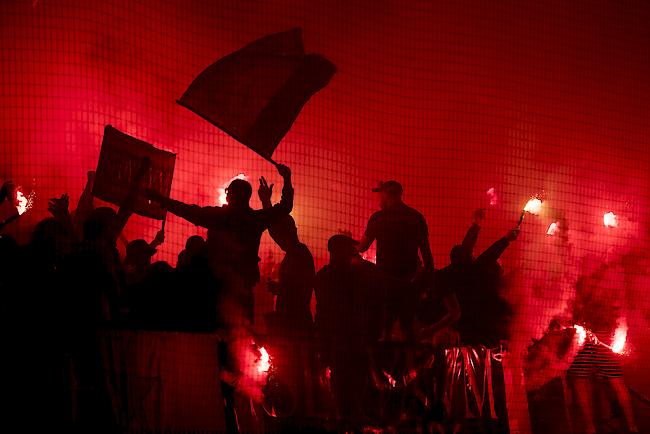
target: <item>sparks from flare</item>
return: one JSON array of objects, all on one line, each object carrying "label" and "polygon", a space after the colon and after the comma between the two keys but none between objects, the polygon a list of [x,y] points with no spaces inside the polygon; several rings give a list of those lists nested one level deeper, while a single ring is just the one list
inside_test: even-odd
[{"label": "sparks from flare", "polygon": [[490,206],[494,206],[498,203],[498,199],[494,187],[493,187],[489,189],[488,189],[486,194],[487,194],[489,200],[489,204]]},{"label": "sparks from flare", "polygon": [[610,212],[604,214],[603,219],[603,223],[605,227],[614,228],[616,228],[618,225],[617,217],[614,213],[610,211]]},{"label": "sparks from flare", "polygon": [[554,222],[550,224],[546,234],[550,236],[552,236],[556,234],[559,230],[559,226],[558,222]]},{"label": "sparks from flare", "polygon": [[230,179],[227,183],[223,184],[222,187],[218,188],[218,197],[217,201],[220,206],[227,205],[227,194],[226,189],[234,180],[239,179],[243,180],[248,181],[247,176],[243,173],[239,173],[239,174]]},{"label": "sparks from flare", "polygon": [[32,208],[35,194],[34,192],[30,193],[26,198],[22,192],[19,187],[16,191],[16,199],[18,203],[16,207],[18,214],[21,215],[27,211]]}]

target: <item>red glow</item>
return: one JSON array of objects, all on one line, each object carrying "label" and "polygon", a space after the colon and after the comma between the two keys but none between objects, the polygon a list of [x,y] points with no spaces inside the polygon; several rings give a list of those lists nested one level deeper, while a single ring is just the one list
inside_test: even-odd
[{"label": "red glow", "polygon": [[494,187],[491,188],[487,190],[487,194],[489,201],[490,206],[493,206],[497,205],[498,201],[498,199]]}]

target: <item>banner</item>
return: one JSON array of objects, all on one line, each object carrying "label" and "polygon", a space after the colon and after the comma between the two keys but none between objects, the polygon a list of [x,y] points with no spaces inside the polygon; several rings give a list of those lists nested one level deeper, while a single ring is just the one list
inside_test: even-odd
[{"label": "banner", "polygon": [[[118,206],[123,203],[141,166],[143,159],[148,158],[150,162],[150,166],[143,176],[140,185],[140,191],[151,190],[165,197],[169,197],[173,175],[176,155],[170,152],[160,150],[148,143],[123,133],[108,124],[105,128],[93,189],[93,195],[100,199]],[[133,211],[137,214],[155,219],[164,220],[167,211],[157,203],[152,203],[143,196],[138,194]]]},{"label": "banner", "polygon": [[296,28],[291,30],[264,37],[225,57],[212,64],[197,77],[177,102],[204,118],[265,158],[271,160],[274,150],[293,124],[303,107],[311,96],[327,85],[337,69],[328,59],[315,54],[304,54],[301,29]]}]

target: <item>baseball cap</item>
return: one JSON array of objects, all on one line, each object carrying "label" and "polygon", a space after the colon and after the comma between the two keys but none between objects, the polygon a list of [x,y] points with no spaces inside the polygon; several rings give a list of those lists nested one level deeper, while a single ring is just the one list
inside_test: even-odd
[{"label": "baseball cap", "polygon": [[384,182],[383,181],[379,182],[378,186],[372,189],[373,192],[384,192],[392,194],[401,194],[403,191],[402,185],[398,182],[393,180],[388,181]]}]

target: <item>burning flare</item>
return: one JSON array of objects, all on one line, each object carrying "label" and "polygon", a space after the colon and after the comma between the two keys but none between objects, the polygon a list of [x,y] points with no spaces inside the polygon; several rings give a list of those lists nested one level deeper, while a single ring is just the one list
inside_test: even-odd
[{"label": "burning flare", "polygon": [[578,344],[581,346],[585,343],[587,335],[585,328],[579,325],[574,325],[574,328],[578,337]]},{"label": "burning flare", "polygon": [[34,192],[30,193],[26,198],[23,193],[20,189],[16,189],[16,198],[17,204],[16,208],[19,215],[23,214],[27,211],[32,208],[35,194]]},{"label": "burning flare", "polygon": [[555,222],[551,223],[548,229],[546,234],[550,236],[552,236],[556,234],[559,230],[559,226],[558,222]]},{"label": "burning flare", "polygon": [[534,197],[529,200],[526,204],[523,211],[534,215],[538,215],[541,211],[542,207],[542,201],[538,198]]},{"label": "burning flare", "polygon": [[227,196],[226,189],[234,180],[239,179],[248,181],[247,176],[243,173],[239,173],[239,174],[229,180],[229,181],[222,185],[222,187],[218,188],[218,197],[217,201],[220,206],[227,204]]},{"label": "burning flare", "polygon": [[529,214],[537,215],[541,212],[542,206],[542,201],[538,197],[534,197],[529,199],[521,213],[517,226],[520,227],[522,223],[526,213],[531,213]]},{"label": "burning flare", "polygon": [[270,368],[270,357],[267,351],[264,347],[260,347],[259,350],[260,354],[260,358],[259,360],[257,369],[259,373],[262,373],[267,372]]},{"label": "burning flare", "polygon": [[624,352],[626,342],[627,334],[627,326],[624,324],[622,324],[617,327],[612,344],[611,349],[614,353],[621,354]]},{"label": "burning flare", "polygon": [[611,211],[603,215],[603,223],[605,227],[616,228],[618,225],[617,216]]}]

